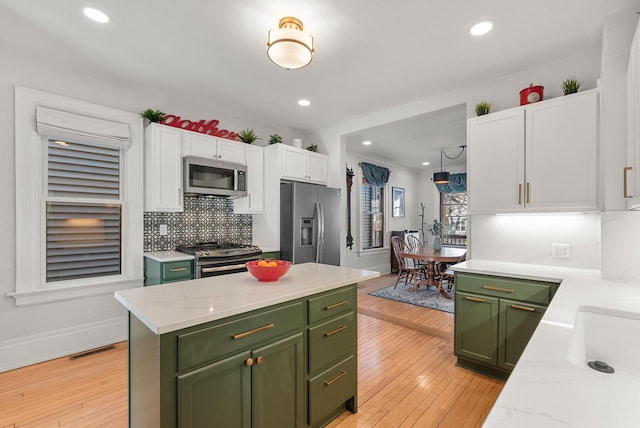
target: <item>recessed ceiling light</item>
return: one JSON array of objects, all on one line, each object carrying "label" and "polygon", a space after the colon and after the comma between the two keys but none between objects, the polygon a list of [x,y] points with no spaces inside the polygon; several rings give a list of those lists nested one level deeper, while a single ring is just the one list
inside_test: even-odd
[{"label": "recessed ceiling light", "polygon": [[422,162],[422,165],[425,166],[429,165],[431,163],[427,162]]},{"label": "recessed ceiling light", "polygon": [[370,145],[373,143],[370,141],[363,141],[362,144],[365,145]]},{"label": "recessed ceiling light", "polygon": [[298,104],[301,106],[305,106],[305,107],[310,105],[311,103],[310,101],[305,99],[302,99],[298,101]]},{"label": "recessed ceiling light", "polygon": [[485,20],[486,21],[484,21],[474,24],[470,30],[470,34],[476,36],[484,35],[485,34],[492,30],[493,27],[495,23],[493,20]]},{"label": "recessed ceiling light", "polygon": [[111,21],[111,19],[107,14],[97,9],[88,7],[83,9],[83,13],[90,19],[96,22],[101,23],[107,23]]}]

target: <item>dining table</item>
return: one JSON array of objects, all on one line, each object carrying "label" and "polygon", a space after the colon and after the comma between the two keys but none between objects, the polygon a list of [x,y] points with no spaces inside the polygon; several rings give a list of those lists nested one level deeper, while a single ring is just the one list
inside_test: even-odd
[{"label": "dining table", "polygon": [[426,265],[426,278],[415,283],[414,291],[417,291],[422,285],[433,286],[437,287],[438,291],[446,298],[451,299],[452,297],[446,291],[442,289],[442,282],[436,278],[436,263],[452,263],[457,262],[460,258],[466,254],[466,248],[454,247],[447,247],[443,246],[439,251],[435,251],[431,246],[424,246],[399,253],[401,257],[408,258],[425,263]]}]

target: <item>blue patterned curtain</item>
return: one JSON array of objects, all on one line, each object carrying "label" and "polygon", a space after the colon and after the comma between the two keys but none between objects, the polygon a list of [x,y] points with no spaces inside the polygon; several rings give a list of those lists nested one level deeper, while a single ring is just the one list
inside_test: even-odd
[{"label": "blue patterned curtain", "polygon": [[390,170],[388,168],[382,167],[364,162],[360,163],[366,181],[373,186],[380,187],[384,187],[387,183],[390,174]]},{"label": "blue patterned curtain", "polygon": [[466,192],[467,188],[467,173],[459,173],[457,174],[450,174],[449,182],[444,184],[436,184],[436,186],[440,192],[446,194],[451,193],[455,193]]}]

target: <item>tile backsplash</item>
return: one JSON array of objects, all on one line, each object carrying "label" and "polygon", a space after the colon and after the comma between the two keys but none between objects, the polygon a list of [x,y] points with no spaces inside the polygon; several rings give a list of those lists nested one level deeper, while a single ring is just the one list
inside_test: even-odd
[{"label": "tile backsplash", "polygon": [[[203,196],[186,195],[184,199],[184,212],[144,212],[144,251],[157,251],[174,250],[177,245],[192,245],[202,242],[222,241],[248,244],[252,244],[252,215],[239,215],[233,213],[233,201],[228,199]],[[168,233],[164,237],[159,234],[159,226],[166,223]]]}]

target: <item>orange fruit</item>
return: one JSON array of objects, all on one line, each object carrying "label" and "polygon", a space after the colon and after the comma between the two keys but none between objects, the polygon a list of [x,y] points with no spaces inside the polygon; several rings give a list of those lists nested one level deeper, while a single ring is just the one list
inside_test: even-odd
[{"label": "orange fruit", "polygon": [[257,266],[263,267],[268,265],[268,262],[264,260],[259,260],[257,264]]},{"label": "orange fruit", "polygon": [[267,263],[267,266],[270,267],[276,267],[278,266],[277,262],[273,261],[271,261]]}]

